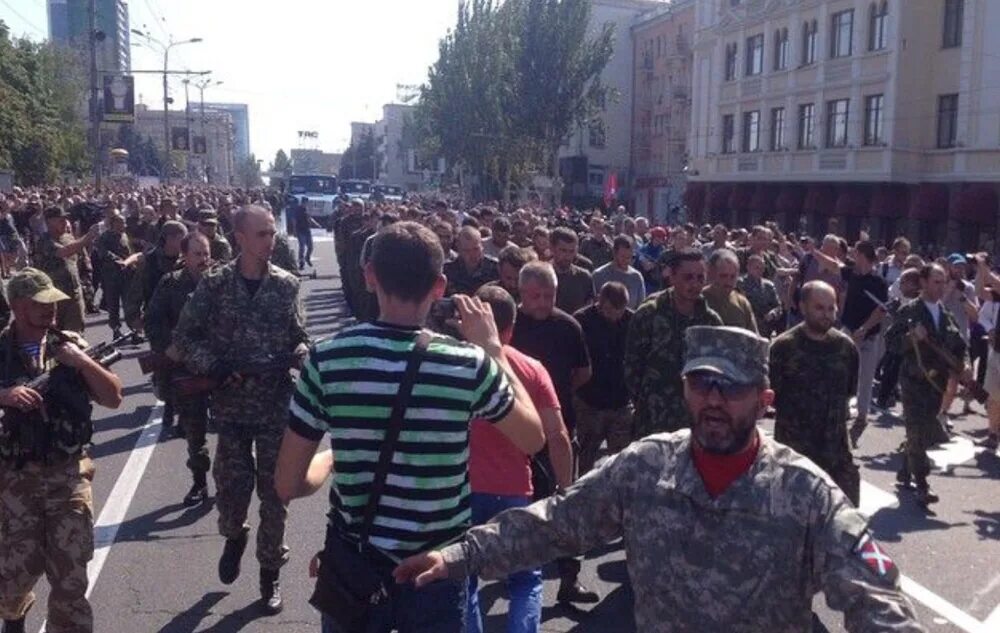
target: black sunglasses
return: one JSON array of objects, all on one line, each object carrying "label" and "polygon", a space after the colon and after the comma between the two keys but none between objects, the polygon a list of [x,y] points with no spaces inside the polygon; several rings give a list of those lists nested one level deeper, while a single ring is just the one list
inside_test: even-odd
[{"label": "black sunglasses", "polygon": [[736,382],[723,376],[709,372],[694,372],[686,375],[685,379],[692,390],[700,396],[706,397],[716,388],[725,401],[739,400],[747,397],[757,389],[757,385],[741,383]]}]

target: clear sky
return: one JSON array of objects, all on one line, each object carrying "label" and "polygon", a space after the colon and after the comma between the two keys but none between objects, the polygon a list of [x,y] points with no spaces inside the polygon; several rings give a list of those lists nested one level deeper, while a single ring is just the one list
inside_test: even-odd
[{"label": "clear sky", "polygon": [[[212,70],[212,77],[225,83],[206,91],[206,100],[249,103],[251,148],[266,168],[279,148],[289,150],[299,145],[297,130],[314,130],[319,133],[318,148],[328,151],[342,151],[349,142],[349,122],[381,119],[381,105],[395,100],[397,84],[419,84],[426,80],[427,69],[436,59],[439,40],[455,22],[458,0],[129,0],[132,27],[152,32],[159,40],[171,35],[177,40],[201,37],[204,42],[175,47],[171,53],[171,69]],[[38,39],[47,38],[47,0],[0,0],[0,16],[15,34]],[[155,109],[163,102],[159,75],[137,75],[137,97]],[[133,45],[133,69],[162,69],[162,55]],[[180,78],[170,80],[176,108],[183,105],[183,88]],[[191,100],[197,100],[197,90],[192,90]]]}]

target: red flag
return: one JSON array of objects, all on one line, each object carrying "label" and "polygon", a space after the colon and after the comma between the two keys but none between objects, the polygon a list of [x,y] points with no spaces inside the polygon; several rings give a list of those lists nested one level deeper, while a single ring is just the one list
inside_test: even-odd
[{"label": "red flag", "polygon": [[617,177],[617,172],[613,171],[608,176],[605,186],[604,201],[606,206],[610,206],[612,201],[616,199],[618,190]]}]

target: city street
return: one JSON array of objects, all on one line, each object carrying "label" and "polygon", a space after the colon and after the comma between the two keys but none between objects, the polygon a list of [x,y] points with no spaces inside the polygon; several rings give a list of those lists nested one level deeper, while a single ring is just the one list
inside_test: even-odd
[{"label": "city street", "polygon": [[[327,503],[325,492],[291,504],[287,534],[292,556],[281,577],[286,610],[278,617],[262,618],[258,611],[257,565],[252,541],[243,560],[243,574],[233,586],[222,586],[215,570],[224,541],[216,532],[216,516],[212,503],[188,510],[179,503],[190,485],[184,440],[160,438],[160,408],[134,358],[141,348],[125,348],[125,359],[114,367],[125,383],[126,399],[118,412],[97,409],[93,453],[98,468],[94,485],[97,552],[89,570],[97,631],[114,633],[271,632],[294,633],[318,630],[318,615],[307,603],[312,583],[307,574],[308,561],[322,543]],[[904,574],[903,587],[916,604],[922,622],[930,631],[975,633],[1000,632],[1000,457],[973,446],[972,441],[984,437],[985,423],[978,404],[975,415],[957,418],[955,441],[935,453],[932,484],[942,498],[929,515],[916,507],[911,493],[896,493],[894,476],[899,460],[896,450],[903,437],[902,425],[891,414],[879,418],[862,438],[858,456],[863,478],[862,509],[872,516],[872,530]],[[577,610],[555,605],[556,580],[545,583],[544,630],[588,632],[633,631],[625,557],[616,543],[586,557],[584,582],[601,593],[603,601],[592,608]],[[316,338],[330,335],[349,321],[340,293],[332,241],[326,232],[316,231],[318,279],[303,279],[303,295],[310,333]],[[505,603],[502,586],[493,583],[485,588],[484,608],[489,608],[488,631],[504,631]],[[29,615],[29,631],[41,630],[47,589],[44,579],[39,585],[39,602]],[[103,316],[91,322],[86,335],[93,344],[111,337]],[[840,616],[829,612],[818,598],[818,611],[831,631],[843,630]],[[258,523],[255,503],[250,514],[254,531]]]}]

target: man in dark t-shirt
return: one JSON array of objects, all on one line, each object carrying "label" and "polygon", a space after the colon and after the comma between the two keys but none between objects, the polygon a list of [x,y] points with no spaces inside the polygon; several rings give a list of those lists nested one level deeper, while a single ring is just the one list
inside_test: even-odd
[{"label": "man in dark t-shirt", "polygon": [[[589,381],[592,373],[587,349],[580,324],[570,315],[555,306],[557,282],[555,270],[548,262],[533,261],[523,265],[519,275],[519,283],[521,300],[511,342],[512,347],[540,361],[549,373],[554,385],[566,427],[572,440],[576,427],[576,418],[573,403],[573,392]],[[579,583],[580,561],[571,557],[557,560],[561,581],[557,597],[558,602],[595,603],[600,599],[597,594],[588,590]],[[533,465],[533,484],[536,499],[544,498],[556,492],[554,478],[545,474],[553,471],[545,453],[541,452]]]}]

